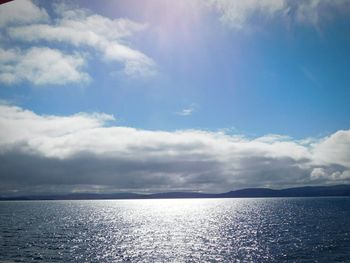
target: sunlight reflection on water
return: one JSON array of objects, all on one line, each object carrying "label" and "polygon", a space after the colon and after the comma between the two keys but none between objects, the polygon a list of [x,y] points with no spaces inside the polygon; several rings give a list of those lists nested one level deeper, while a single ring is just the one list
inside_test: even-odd
[{"label": "sunlight reflection on water", "polygon": [[322,260],[342,260],[349,256],[350,246],[350,225],[349,220],[350,212],[349,199],[343,198],[323,199],[183,199],[137,200],[70,201],[0,202],[0,225],[1,229],[0,260],[10,260],[64,262],[235,262],[256,262],[307,261],[316,257]]}]

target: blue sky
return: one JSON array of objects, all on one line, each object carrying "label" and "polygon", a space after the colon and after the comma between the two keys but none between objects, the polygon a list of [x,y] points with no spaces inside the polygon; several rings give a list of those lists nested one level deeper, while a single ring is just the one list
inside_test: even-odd
[{"label": "blue sky", "polygon": [[[314,156],[316,146],[300,144],[304,140],[321,143],[339,134],[346,141],[337,141],[343,151],[348,142],[350,123],[350,76],[348,72],[350,64],[350,1],[308,0],[295,2],[287,0],[239,1],[216,0],[200,1],[163,1],[159,0],[135,1],[55,1],[15,1],[0,6],[0,95],[4,117],[8,121],[18,117],[5,115],[11,111],[15,114],[27,112],[39,119],[61,118],[65,120],[83,114],[89,121],[98,119],[101,128],[111,128],[122,127],[147,132],[207,132],[212,136],[223,133],[230,141],[237,137],[253,142],[262,138],[271,147],[271,139],[296,144]],[[305,174],[309,177],[314,169],[322,169],[330,176],[336,172],[344,174],[340,180],[349,180],[347,160],[341,152],[339,160],[326,165],[320,161],[326,159],[307,156],[312,162]],[[211,184],[201,187],[195,185],[189,189],[220,190],[224,189],[209,180]],[[274,186],[273,180],[256,184],[239,182],[238,186]],[[313,182],[305,180],[297,183],[280,183],[287,186]],[[33,134],[26,143],[30,144],[39,135]],[[2,141],[17,141],[5,134]],[[19,124],[19,129],[25,129],[27,124]],[[46,157],[55,155],[43,150]],[[44,127],[41,136],[47,136]],[[108,115],[107,121],[99,116]],[[169,143],[166,138],[162,145]],[[330,182],[321,180],[314,183]],[[231,188],[239,187],[232,183]],[[336,165],[342,166],[337,171]]]},{"label": "blue sky", "polygon": [[[192,4],[190,8],[183,2],[176,4],[169,1],[146,1],[141,4],[134,1],[103,1],[98,3],[91,1],[69,2],[70,7],[87,8],[92,13],[112,19],[126,18],[141,24],[147,24],[147,28],[127,40],[131,46],[149,56],[156,64],[156,72],[154,76],[148,77],[126,76],[119,72],[122,66],[118,63],[104,63],[97,55],[90,58],[84,69],[91,77],[91,82],[82,84],[78,81],[60,85],[43,84],[39,87],[25,81],[12,86],[2,84],[1,97],[7,100],[14,100],[22,106],[44,114],[70,114],[82,111],[98,111],[115,115],[119,124],[140,128],[168,130],[196,128],[214,130],[234,127],[238,131],[258,136],[270,133],[284,134],[299,138],[309,136],[319,136],[350,127],[349,89],[350,75],[346,73],[350,65],[349,55],[350,35],[348,31],[350,21],[348,13],[342,14],[335,10],[330,14],[320,14],[320,21],[315,25],[308,21],[298,22],[293,18],[288,23],[276,14],[273,18],[246,16],[254,22],[247,22],[240,29],[222,23],[218,11],[207,6]],[[85,47],[72,47],[64,43],[50,43],[38,40],[35,45],[14,39],[6,39],[3,47],[47,45],[70,52],[83,49],[86,53]],[[196,104],[191,115],[183,116],[175,114]],[[39,0],[38,5],[49,10],[53,7]],[[52,13],[52,18],[58,17]]]}]

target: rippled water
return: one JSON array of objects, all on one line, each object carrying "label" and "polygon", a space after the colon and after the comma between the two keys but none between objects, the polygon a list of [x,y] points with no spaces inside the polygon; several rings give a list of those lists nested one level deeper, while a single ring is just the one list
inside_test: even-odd
[{"label": "rippled water", "polygon": [[350,198],[305,198],[289,199],[204,199],[136,200],[72,201],[38,201],[0,202],[0,261],[37,262],[350,262]]}]

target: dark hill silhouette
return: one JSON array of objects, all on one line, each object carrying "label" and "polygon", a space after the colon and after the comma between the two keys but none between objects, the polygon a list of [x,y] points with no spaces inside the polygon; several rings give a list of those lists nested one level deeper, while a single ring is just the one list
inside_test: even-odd
[{"label": "dark hill silhouette", "polygon": [[0,197],[0,200],[92,200],[115,199],[154,199],[187,198],[241,198],[264,197],[305,197],[350,196],[350,185],[337,185],[333,186],[310,186],[291,188],[277,190],[266,188],[250,188],[232,191],[224,193],[215,194],[192,192],[170,192],[150,194],[122,193],[103,194],[93,193],[76,193],[61,195],[34,195],[10,197]]}]

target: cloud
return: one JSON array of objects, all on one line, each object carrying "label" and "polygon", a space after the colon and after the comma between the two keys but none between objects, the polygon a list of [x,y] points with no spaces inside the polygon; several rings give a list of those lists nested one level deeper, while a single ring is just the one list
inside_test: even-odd
[{"label": "cloud", "polygon": [[28,0],[23,0],[19,1],[15,1],[1,5],[0,12],[0,28],[12,24],[21,24],[37,22],[44,21],[48,20],[48,16],[47,12],[43,9],[38,7]]},{"label": "cloud", "polygon": [[219,0],[212,0],[208,2],[210,2],[214,7],[221,15],[220,19],[224,24],[236,29],[240,29],[244,27],[247,23],[251,16],[259,13],[268,18],[272,17],[285,9],[285,0],[255,0],[241,1]]},{"label": "cloud", "polygon": [[60,85],[79,82],[87,82],[91,79],[88,74],[81,71],[81,70],[86,63],[85,58],[78,54],[65,54],[58,50],[44,47],[35,47],[27,50],[13,49],[0,49],[0,82],[8,85],[20,83],[25,81],[37,85]]},{"label": "cloud", "polygon": [[195,111],[196,110],[195,108],[195,104],[192,104],[190,105],[186,108],[185,108],[178,112],[176,112],[177,115],[184,116],[188,116],[192,115]]},{"label": "cloud", "polygon": [[220,0],[208,0],[210,6],[211,6],[219,13],[222,23],[236,30],[244,29],[252,24],[252,20],[258,19],[264,21],[279,18],[286,22],[289,21],[295,23],[312,25],[317,27],[322,19],[328,19],[337,13],[348,12],[350,11],[350,6],[349,1],[345,0],[334,1],[332,0],[305,0],[301,1],[285,0],[252,0],[242,1]]},{"label": "cloud", "polygon": [[153,60],[141,52],[133,48],[128,45],[129,39],[137,32],[144,30],[147,26],[125,19],[112,19],[96,14],[90,14],[88,11],[80,9],[72,9],[62,4],[54,6],[57,17],[52,23],[29,24],[20,26],[14,26],[7,29],[8,35],[13,39],[20,40],[31,43],[38,43],[45,40],[47,43],[68,44],[76,48],[86,47],[91,48],[103,56],[103,60],[112,62],[115,61],[121,63],[124,67],[124,71],[127,75],[136,76],[148,76],[155,73],[155,64]]},{"label": "cloud", "polygon": [[39,115],[31,111],[10,105],[2,104],[0,108],[0,192],[5,195],[12,192],[23,193],[40,193],[51,191],[63,192],[99,189],[103,191],[133,191],[153,192],[179,190],[197,190],[209,192],[220,192],[238,188],[267,186],[277,188],[310,184],[329,184],[349,182],[350,166],[349,153],[350,131],[339,131],[327,137],[313,140],[310,144],[298,142],[289,137],[272,135],[251,139],[241,135],[230,135],[220,132],[210,132],[198,130],[162,131],[151,131],[110,125],[106,126],[106,122],[113,120],[114,116],[98,113],[81,113],[69,116]]},{"label": "cloud", "polygon": [[318,143],[314,145],[314,149],[315,157],[320,160],[324,163],[328,164],[335,163],[345,166],[349,166],[350,162],[350,132],[346,130],[340,130],[335,133],[329,136],[324,138]]}]

